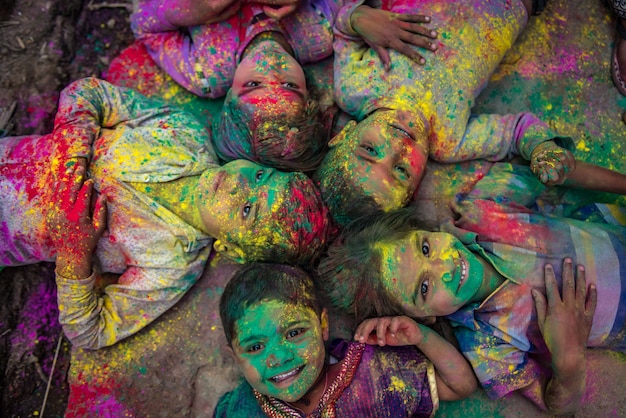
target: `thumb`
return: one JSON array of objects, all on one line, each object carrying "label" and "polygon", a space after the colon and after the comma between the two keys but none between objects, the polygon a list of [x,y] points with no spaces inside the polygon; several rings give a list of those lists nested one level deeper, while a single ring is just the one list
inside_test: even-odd
[{"label": "thumb", "polygon": [[547,304],[544,295],[535,289],[534,288],[531,292],[534,300],[537,313],[538,325],[543,336],[545,318],[546,318],[546,309]]},{"label": "thumb", "polygon": [[100,195],[96,201],[92,223],[95,231],[98,236],[102,234],[106,228],[107,205],[106,196]]}]

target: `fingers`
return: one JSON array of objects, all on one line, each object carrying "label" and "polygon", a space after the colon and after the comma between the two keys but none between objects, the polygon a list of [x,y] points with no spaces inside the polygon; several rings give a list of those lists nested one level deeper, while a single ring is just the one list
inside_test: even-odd
[{"label": "fingers", "polygon": [[595,284],[591,284],[587,291],[586,276],[586,272],[584,266],[578,264],[576,274],[577,298],[577,302],[579,302],[580,306],[584,306],[585,315],[585,319],[588,325],[591,325],[597,304],[597,290]]},{"label": "fingers", "polygon": [[371,335],[373,331],[377,324],[377,319],[371,320],[366,320],[361,323],[357,328],[354,339],[362,343],[372,344],[376,344],[376,337]]},{"label": "fingers", "polygon": [[[431,17],[429,16],[417,14],[407,14],[395,13],[394,17],[404,22],[421,24],[426,23],[431,23]],[[425,31],[435,33],[430,37],[436,37],[436,32],[432,30],[425,29]],[[428,36],[425,32],[424,35]],[[420,24],[420,28],[422,27]]]},{"label": "fingers", "polygon": [[[437,31],[425,27],[421,24],[417,23],[411,23],[411,21],[408,21],[404,18],[408,15],[397,15],[398,21],[399,19],[398,25],[406,34],[411,35],[419,35],[421,40],[421,37],[425,37],[433,39],[436,39],[438,35]],[[423,40],[424,42],[433,45],[429,47],[425,44],[418,45],[417,43],[411,42],[415,45],[434,50],[437,49],[436,44],[434,44],[430,41],[426,40]]]},{"label": "fingers", "polygon": [[94,208],[93,221],[92,220],[93,227],[97,235],[100,236],[105,230],[107,225],[106,221],[107,211],[107,203],[106,196],[100,195],[97,200]]},{"label": "fingers", "polygon": [[373,48],[379,57],[384,67],[385,71],[389,72],[391,65],[391,63],[389,53],[387,49],[383,47],[376,45],[372,45],[372,50]]},{"label": "fingers", "polygon": [[546,289],[546,293],[548,305],[549,309],[554,309],[561,300],[560,296],[557,282],[553,268],[549,263],[544,266],[544,273]]},{"label": "fingers", "polygon": [[547,309],[547,305],[546,300],[543,294],[537,290],[533,288],[532,295],[534,300],[537,313],[538,324],[540,329],[540,331],[543,335]]},{"label": "fingers", "polygon": [[576,289],[574,278],[574,271],[572,261],[570,258],[565,258],[563,262],[563,271],[562,276],[563,280],[562,291],[562,299],[565,304],[573,304],[576,300],[575,295],[576,291],[583,292],[583,301],[584,299],[584,295],[586,292],[584,282],[582,288]]}]

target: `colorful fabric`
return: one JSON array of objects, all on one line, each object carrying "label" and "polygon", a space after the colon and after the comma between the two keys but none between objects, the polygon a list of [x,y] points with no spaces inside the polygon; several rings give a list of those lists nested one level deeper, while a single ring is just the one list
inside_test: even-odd
[{"label": "colorful fabric", "polygon": [[99,298],[94,291],[95,277],[76,281],[57,276],[60,319],[66,334],[74,343],[87,348],[97,348],[111,344],[136,332],[174,305],[199,277],[209,256],[213,239],[188,224],[151,193],[159,190],[184,196],[190,183],[208,168],[218,165],[207,130],[192,116],[128,90],[91,77],[73,83],[62,91],[53,134],[43,136],[7,138],[0,143],[0,265],[16,265],[55,260],[55,254],[45,229],[45,211],[54,201],[52,182],[55,172],[62,169],[69,157],[90,157],[89,174],[98,193],[106,195],[108,207],[107,231],[99,242],[96,254],[99,271],[121,274],[117,284],[107,286]]},{"label": "colorful fabric", "polygon": [[[414,347],[380,347],[353,342],[336,341],[331,349],[331,355],[341,361],[341,371],[335,380],[327,387],[317,408],[309,417],[364,417],[369,416],[392,417],[425,417],[432,416],[438,407],[438,398],[434,376],[434,366]],[[248,383],[244,382],[233,391],[226,394],[221,398],[214,413],[214,417],[304,417],[302,413],[279,400],[261,394],[253,390]]]},{"label": "colorful fabric", "polygon": [[396,51],[390,50],[391,70],[386,72],[376,52],[356,36],[349,26],[349,19],[339,16],[335,26],[335,99],[343,110],[361,120],[377,109],[384,108],[413,110],[421,114],[430,144],[430,158],[442,162],[455,162],[479,158],[497,161],[520,155],[527,159],[537,144],[557,137],[547,126],[530,113],[511,115],[471,115],[471,110],[478,95],[526,23],[527,13],[521,1],[493,0],[476,0],[468,2],[453,2],[442,0],[388,0],[382,2],[382,9],[400,13],[414,13],[432,16],[432,22],[428,26],[438,31],[438,50],[434,52],[419,50],[426,60],[426,65],[422,66]]},{"label": "colorful fabric", "polygon": [[482,303],[469,305],[449,316],[461,349],[472,365],[479,380],[491,398],[496,398],[527,386],[550,370],[550,357],[537,323],[537,316],[531,290],[536,288],[545,294],[544,267],[546,263],[552,264],[560,283],[563,259],[568,256],[577,264],[585,265],[587,284],[593,283],[597,286],[598,302],[588,343],[589,347],[607,347],[626,351],[626,228],[622,226],[588,222],[540,215],[516,203],[468,198],[460,201],[456,208],[460,219],[444,226],[444,230],[455,235],[470,249],[491,263],[507,280]]},{"label": "colorful fabric", "polygon": [[164,0],[149,0],[141,3],[138,9],[131,17],[131,26],[137,38],[143,41],[154,60],[177,82],[189,91],[201,97],[218,98],[224,96],[231,86],[235,71],[243,52],[253,38],[263,32],[272,31],[281,33],[292,48],[296,59],[302,64],[317,62],[332,55],[332,25],[340,4],[336,1],[316,0],[303,1],[297,11],[282,20],[276,21],[266,16],[260,6],[245,3],[237,13],[225,21],[182,29],[169,24],[164,16],[167,5]]}]

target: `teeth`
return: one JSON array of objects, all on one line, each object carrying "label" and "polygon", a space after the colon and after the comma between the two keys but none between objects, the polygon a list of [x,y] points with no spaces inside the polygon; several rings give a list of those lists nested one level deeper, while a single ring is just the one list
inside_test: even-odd
[{"label": "teeth", "polygon": [[462,272],[461,273],[462,275],[461,279],[462,281],[465,280],[467,273],[467,267],[466,263],[464,259],[461,259]]},{"label": "teeth", "polygon": [[285,373],[277,375],[271,378],[272,381],[278,382],[289,378],[297,374],[301,369],[301,367],[297,368]]}]

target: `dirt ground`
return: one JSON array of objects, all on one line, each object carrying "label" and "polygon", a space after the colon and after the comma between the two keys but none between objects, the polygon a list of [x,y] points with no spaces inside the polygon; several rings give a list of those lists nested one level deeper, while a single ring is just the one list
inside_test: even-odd
[{"label": "dirt ground", "polygon": [[[88,76],[102,76],[112,58],[133,40],[128,18],[132,9],[131,3],[90,0],[0,0],[0,106],[5,117],[13,102],[12,126],[8,126],[10,135],[44,134],[51,131],[56,110],[59,91],[72,80]],[[63,416],[67,403],[68,390],[67,375],[70,359],[69,345],[66,340],[62,340],[54,369],[44,412],[42,407],[61,331],[57,318],[56,291],[52,263],[18,268],[8,268],[0,272],[0,417],[46,416],[51,417]]]}]

